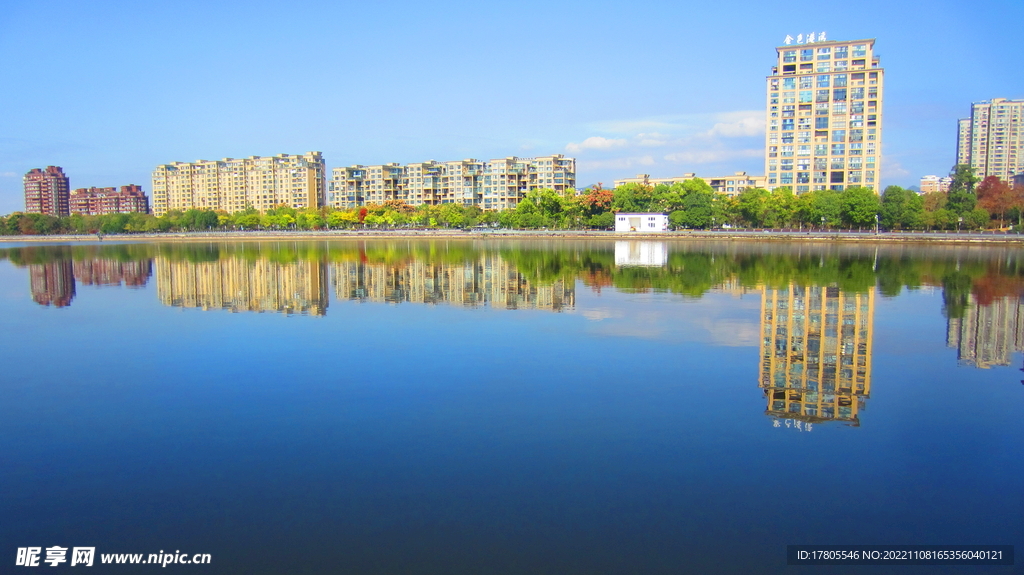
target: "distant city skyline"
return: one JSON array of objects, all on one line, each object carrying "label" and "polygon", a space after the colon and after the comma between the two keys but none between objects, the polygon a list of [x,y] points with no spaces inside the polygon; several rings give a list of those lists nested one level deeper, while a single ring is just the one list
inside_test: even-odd
[{"label": "distant city skyline", "polygon": [[[690,173],[764,172],[764,80],[774,64],[771,50],[791,37],[826,31],[829,41],[874,38],[888,73],[881,183],[914,186],[924,174],[945,175],[956,160],[957,121],[979,100],[1024,98],[1024,85],[1014,71],[1019,50],[1014,36],[963,28],[966,11],[976,23],[1020,21],[1024,5],[1007,0],[970,5],[949,1],[920,5],[869,2],[852,11],[838,4],[799,14],[784,13],[771,6],[740,2],[606,5],[563,2],[554,13],[543,3],[518,4],[512,19],[507,6],[451,3],[425,5],[308,3],[302,11],[314,18],[281,18],[276,5],[236,4],[22,2],[6,7],[0,28],[0,72],[6,80],[0,103],[0,214],[24,210],[22,176],[31,168],[62,165],[74,188],[103,187],[113,182],[149,182],[153,166],[207,158],[271,156],[285,150],[322,150],[328,168],[396,162],[561,154],[576,158],[578,187],[647,173],[656,179]],[[46,41],[41,41],[39,23],[46,23]],[[202,18],[184,17],[201,6]]]}]

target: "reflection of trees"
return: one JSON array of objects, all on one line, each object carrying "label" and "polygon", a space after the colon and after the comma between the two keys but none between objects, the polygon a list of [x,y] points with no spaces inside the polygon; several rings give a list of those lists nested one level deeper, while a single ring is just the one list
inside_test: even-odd
[{"label": "reflection of trees", "polygon": [[[669,242],[666,266],[641,268],[615,265],[613,241],[567,240],[436,240],[396,239],[392,240],[317,242],[200,242],[23,247],[0,250],[0,256],[20,266],[66,260],[136,262],[159,257],[171,262],[208,263],[229,259],[279,264],[355,262],[378,265],[474,266],[485,257],[499,257],[533,288],[560,283],[570,289],[577,280],[594,290],[610,287],[633,292],[656,291],[698,297],[724,284],[752,289],[793,285],[836,287],[845,292],[863,293],[876,286],[885,298],[926,286],[943,287],[945,315],[962,318],[972,293],[982,305],[995,299],[1024,293],[1024,265],[1019,250],[997,247],[824,244],[803,244],[699,241]],[[125,283],[135,272],[122,270]]]}]

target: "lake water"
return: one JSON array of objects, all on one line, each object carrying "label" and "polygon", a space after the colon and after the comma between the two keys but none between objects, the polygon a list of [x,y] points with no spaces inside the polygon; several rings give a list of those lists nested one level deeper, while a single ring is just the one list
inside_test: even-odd
[{"label": "lake water", "polygon": [[18,547],[95,546],[94,572],[145,573],[156,566],[100,565],[100,553],[210,553],[211,566],[168,565],[167,572],[238,573],[616,574],[695,573],[1010,573],[1014,567],[786,567],[787,544],[1024,544],[1024,384],[1024,255],[1019,249],[706,242],[414,241],[371,241],[13,246],[0,250],[0,512],[1,572],[13,570]]}]

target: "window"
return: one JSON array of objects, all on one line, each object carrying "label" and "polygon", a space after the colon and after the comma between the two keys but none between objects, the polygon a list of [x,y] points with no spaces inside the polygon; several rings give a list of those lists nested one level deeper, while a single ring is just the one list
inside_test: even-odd
[{"label": "window", "polygon": [[830,83],[830,76],[826,75],[821,75],[817,77],[817,87],[822,88],[829,87]]},{"label": "window", "polygon": [[800,78],[800,89],[808,89],[813,87],[813,77],[809,76],[805,76]]},{"label": "window", "polygon": [[853,48],[853,57],[866,57],[866,45],[854,45]]},{"label": "window", "polygon": [[845,144],[840,143],[836,144],[832,144],[831,149],[831,155],[836,156],[840,156],[845,155]]},{"label": "window", "polygon": [[816,102],[829,102],[829,90],[816,90]]},{"label": "window", "polygon": [[847,98],[847,89],[837,89],[833,91],[833,101],[845,101]]},{"label": "window", "polygon": [[801,90],[799,93],[799,103],[808,103],[812,102],[812,90]]},{"label": "window", "polygon": [[796,78],[784,78],[782,86],[784,90],[791,89],[796,89]]},{"label": "window", "polygon": [[836,74],[833,79],[833,87],[847,87],[847,74]]},{"label": "window", "polygon": [[815,144],[815,156],[826,156],[827,152],[828,144]]},{"label": "window", "polygon": [[824,130],[828,128],[828,117],[816,117],[815,120],[815,128],[818,130]]},{"label": "window", "polygon": [[790,50],[783,53],[783,61],[787,63],[796,61],[796,50]]},{"label": "window", "polygon": [[844,183],[844,172],[840,171],[831,171],[830,183]]},{"label": "window", "polygon": [[814,49],[801,49],[800,61],[812,61],[814,58]]},{"label": "window", "polygon": [[817,55],[818,60],[826,60],[831,58],[831,48],[827,47],[822,48],[818,48],[817,52],[818,56]]},{"label": "window", "polygon": [[845,142],[846,131],[844,130],[833,130],[832,135],[832,142]]},{"label": "window", "polygon": [[845,101],[835,102],[833,105],[833,114],[840,115],[845,115],[847,112],[847,105]]}]

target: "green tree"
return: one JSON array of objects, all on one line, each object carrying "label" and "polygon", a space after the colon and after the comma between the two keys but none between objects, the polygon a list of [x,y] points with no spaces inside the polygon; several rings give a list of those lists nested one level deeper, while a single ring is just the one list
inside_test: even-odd
[{"label": "green tree", "polygon": [[923,226],[924,217],[923,200],[921,196],[914,192],[897,186],[888,186],[885,190],[881,199],[880,216],[881,225],[889,229],[913,229]]},{"label": "green tree", "polygon": [[880,204],[878,196],[873,190],[860,186],[850,186],[840,193],[840,215],[843,223],[851,227],[865,227],[874,226],[879,212]]},{"label": "green tree", "polygon": [[975,187],[978,181],[971,167],[966,164],[957,164],[953,169],[950,175],[952,180],[947,197],[947,203],[945,207],[959,216],[963,216],[974,210],[976,202]]}]

